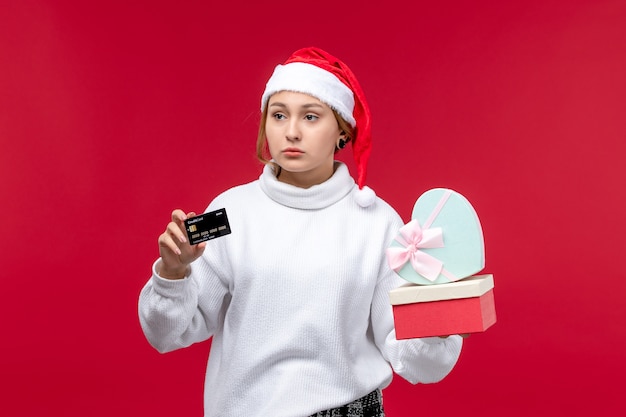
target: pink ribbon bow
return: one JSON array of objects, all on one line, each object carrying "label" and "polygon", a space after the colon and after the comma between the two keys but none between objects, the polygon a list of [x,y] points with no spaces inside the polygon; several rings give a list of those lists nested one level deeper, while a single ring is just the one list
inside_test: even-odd
[{"label": "pink ribbon bow", "polygon": [[415,271],[433,283],[437,279],[443,268],[443,263],[436,258],[420,250],[426,248],[439,248],[444,247],[442,229],[439,227],[427,229],[422,229],[417,220],[415,218],[400,229],[400,235],[396,236],[396,241],[400,243],[404,247],[389,247],[386,252],[389,265],[396,272],[404,266],[409,261]]}]

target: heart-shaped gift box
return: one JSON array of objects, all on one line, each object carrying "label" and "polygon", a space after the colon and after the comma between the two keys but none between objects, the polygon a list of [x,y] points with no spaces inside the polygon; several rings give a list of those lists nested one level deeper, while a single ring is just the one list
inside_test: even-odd
[{"label": "heart-shaped gift box", "polygon": [[435,188],[427,191],[418,198],[414,206],[410,222],[403,226],[387,250],[387,259],[392,269],[407,281],[417,284],[425,285],[449,283],[469,277],[481,271],[485,263],[483,234],[479,219],[473,207],[465,197],[455,191],[444,188]]}]

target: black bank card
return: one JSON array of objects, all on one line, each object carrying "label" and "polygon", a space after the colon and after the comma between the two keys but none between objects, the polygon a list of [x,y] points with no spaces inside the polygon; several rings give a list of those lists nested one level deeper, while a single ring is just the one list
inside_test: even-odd
[{"label": "black bank card", "polygon": [[185,226],[190,244],[194,245],[206,241],[232,233],[230,227],[226,213],[226,210],[223,208],[190,218],[184,221]]}]

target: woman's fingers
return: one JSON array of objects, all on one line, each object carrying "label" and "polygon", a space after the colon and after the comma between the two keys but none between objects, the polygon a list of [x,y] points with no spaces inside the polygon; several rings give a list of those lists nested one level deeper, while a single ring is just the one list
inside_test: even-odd
[{"label": "woman's fingers", "polygon": [[[183,242],[177,243],[170,230],[170,225],[174,223],[170,223],[167,228],[165,232],[159,236],[158,242],[159,244],[159,248],[163,249],[167,249],[177,255],[179,255],[182,253],[178,245]],[[161,253],[162,257],[165,254]],[[177,226],[174,224],[175,228]]]},{"label": "woman's fingers", "polygon": [[160,235],[158,240],[160,253],[163,265],[162,270],[172,274],[172,276],[181,276],[180,272],[186,270],[190,263],[201,256],[206,246],[206,242],[197,245],[191,246],[188,241],[184,221],[189,218],[196,216],[195,212],[186,213],[179,209],[175,209],[171,215],[171,220],[166,227],[166,230]]},{"label": "woman's fingers", "polygon": [[167,225],[165,233],[162,239],[162,246],[170,250],[180,258],[176,260],[182,264],[189,264],[203,253],[206,244],[191,246],[188,241],[186,228],[184,222],[187,218],[195,217],[196,213],[192,211],[187,213],[179,209],[175,209],[171,214],[172,221]]},{"label": "woman's fingers", "polygon": [[181,227],[179,223],[171,222],[167,225],[166,231],[172,238],[174,240],[182,244],[187,242],[186,235],[185,231]]}]

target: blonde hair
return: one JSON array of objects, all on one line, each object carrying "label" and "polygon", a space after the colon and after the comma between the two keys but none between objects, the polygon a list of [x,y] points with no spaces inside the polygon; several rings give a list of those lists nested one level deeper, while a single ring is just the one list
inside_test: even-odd
[{"label": "blonde hair", "polygon": [[[280,167],[271,161],[271,156],[266,138],[266,125],[268,113],[267,104],[262,111],[256,145],[256,156],[259,161],[264,164],[270,164],[273,166],[274,170],[277,175],[280,173]],[[331,108],[336,119],[340,130],[346,134],[346,142],[350,142],[354,132],[354,128],[340,116],[338,112]],[[335,152],[340,151],[336,147]]]}]

